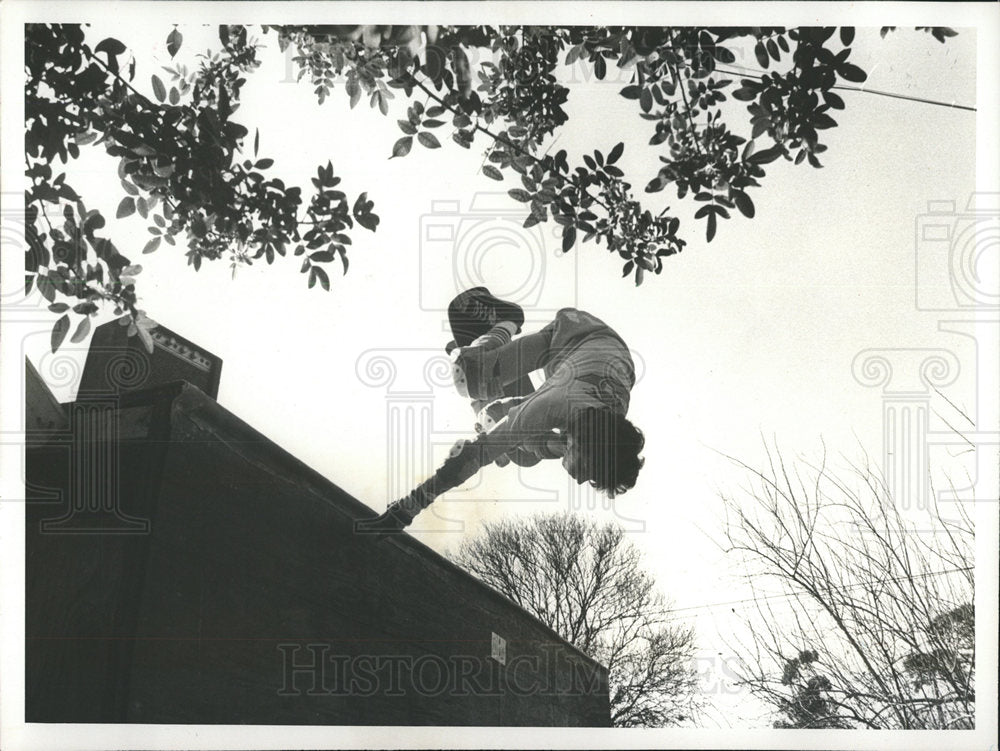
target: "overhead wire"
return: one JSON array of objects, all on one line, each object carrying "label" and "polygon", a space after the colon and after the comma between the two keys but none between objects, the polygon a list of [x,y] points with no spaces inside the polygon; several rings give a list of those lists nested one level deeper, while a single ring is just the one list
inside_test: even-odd
[{"label": "overhead wire", "polygon": [[[859,92],[933,105],[954,109],[976,112],[977,108],[972,106],[946,102],[865,87],[859,87],[842,84],[835,84],[833,89]],[[715,70],[727,74],[760,78],[767,72],[738,66],[741,70],[732,70],[717,66]]]},{"label": "overhead wire", "polygon": [[[713,608],[751,603],[768,600],[802,596],[801,593],[791,592],[789,593],[778,593],[736,600],[713,603],[705,603],[697,605],[672,608],[668,611],[670,615],[684,611],[701,610],[709,610]],[[884,580],[895,582],[962,572],[972,571],[973,567],[967,566],[937,571],[925,572],[909,576],[891,578]],[[857,582],[840,586],[839,589],[854,589],[871,585],[869,582]]]}]

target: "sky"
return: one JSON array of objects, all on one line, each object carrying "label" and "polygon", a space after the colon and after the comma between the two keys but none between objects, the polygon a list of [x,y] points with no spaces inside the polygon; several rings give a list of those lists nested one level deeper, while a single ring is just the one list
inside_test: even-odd
[{"label": "sky", "polygon": [[[235,120],[260,131],[260,154],[276,160],[271,172],[289,184],[306,184],[317,166],[330,160],[350,197],[366,190],[382,220],[376,233],[354,230],[348,275],[332,274],[332,291],[309,290],[294,258],[240,268],[233,279],[227,263],[206,264],[197,274],[169,247],[141,257],[147,234],[142,219],[111,220],[121,196],[110,158],[92,148],[68,170],[72,184],[109,219],[108,232],[125,254],[143,266],[137,289],[148,316],[223,358],[219,403],[377,511],[424,477],[455,439],[472,435],[473,414],[441,375],[447,302],[461,288],[479,283],[526,306],[526,330],[540,328],[560,306],[581,307],[608,322],[631,346],[639,370],[629,416],[646,434],[646,464],[634,489],[612,502],[578,489],[555,462],[528,470],[486,468],[477,479],[441,498],[413,524],[414,535],[445,555],[491,520],[570,508],[623,524],[664,592],[697,628],[703,665],[721,708],[718,723],[759,724],[755,706],[727,690],[727,644],[749,614],[748,591],[744,569],[720,547],[724,529],[722,495],[741,495],[748,476],[732,459],[759,466],[767,441],[789,455],[817,461],[825,449],[835,462],[882,457],[884,394],[859,382],[854,358],[869,349],[946,349],[962,366],[942,394],[967,412],[977,407],[975,351],[970,339],[938,330],[943,313],[916,308],[919,253],[933,253],[917,230],[932,201],[954,201],[960,213],[976,187],[975,113],[846,90],[836,129],[824,132],[823,170],[776,161],[753,196],[757,216],[724,222],[710,245],[689,201],[678,201],[671,190],[642,198],[655,212],[669,204],[681,217],[687,248],[638,288],[620,275],[621,261],[591,243],[562,254],[552,225],[521,229],[522,206],[504,194],[515,182],[496,183],[481,174],[486,144],[480,137],[468,152],[445,138],[442,150],[415,149],[404,159],[387,160],[405,107],[395,100],[387,118],[362,103],[352,112],[341,88],[320,107],[306,83],[296,84],[273,35],[264,38],[263,66],[250,77]],[[976,105],[976,31],[964,28],[943,46],[926,34],[903,28],[883,39],[871,27],[859,28],[851,60],[869,72],[869,88],[967,105]],[[569,118],[553,147],[568,150],[571,165],[582,152],[626,143],[620,164],[639,193],[659,165],[648,124],[618,92],[628,80],[595,81],[580,67],[561,72],[570,87]],[[89,40],[115,35],[137,54],[136,88],[150,92],[150,76],[170,61],[164,45],[170,24],[121,24],[107,18],[93,24]],[[62,358],[84,359],[86,342],[51,355],[44,323],[22,346],[61,399],[72,399],[77,383]],[[214,30],[184,23],[181,62],[217,43]],[[430,415],[430,430],[397,444],[393,421],[396,414]],[[738,133],[745,113],[737,102],[723,110]],[[378,382],[386,361],[396,370],[390,386]],[[736,63],[757,68],[751,54]]]}]

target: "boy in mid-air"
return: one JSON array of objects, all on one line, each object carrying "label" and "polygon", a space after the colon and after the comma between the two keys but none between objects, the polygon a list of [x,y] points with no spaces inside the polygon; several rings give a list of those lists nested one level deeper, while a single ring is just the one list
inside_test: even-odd
[{"label": "boy in mid-air", "polygon": [[[532,466],[545,459],[559,459],[569,475],[580,484],[586,482],[613,497],[633,487],[644,460],[639,456],[645,442],[642,433],[625,417],[636,372],[626,344],[617,333],[593,315],[573,308],[559,309],[554,320],[536,333],[518,336],[525,318],[520,306],[496,298],[483,286],[460,293],[448,308],[454,340],[447,349],[452,359],[455,384],[460,394],[471,399],[478,414],[476,439],[456,442],[449,457],[433,475],[375,519],[357,521],[356,531],[386,534],[400,530],[439,495],[463,483],[487,464]],[[542,368],[546,381],[534,391],[527,374]]]}]

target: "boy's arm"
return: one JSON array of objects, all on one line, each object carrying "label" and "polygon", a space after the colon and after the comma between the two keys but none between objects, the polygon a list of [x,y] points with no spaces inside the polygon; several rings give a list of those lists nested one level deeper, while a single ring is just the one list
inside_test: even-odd
[{"label": "boy's arm", "polygon": [[460,440],[452,447],[449,456],[430,478],[419,485],[404,499],[405,505],[414,509],[414,513],[427,506],[438,496],[460,485],[473,476],[484,466],[488,465],[517,447],[517,441],[514,435],[500,428],[504,427],[507,420],[506,416],[494,428],[493,432],[480,434],[473,440]]}]

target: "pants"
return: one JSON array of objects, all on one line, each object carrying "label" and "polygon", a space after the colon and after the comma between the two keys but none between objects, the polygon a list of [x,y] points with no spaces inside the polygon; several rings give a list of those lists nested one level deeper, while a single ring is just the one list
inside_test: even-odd
[{"label": "pants", "polygon": [[555,319],[538,332],[521,336],[503,345],[504,338],[493,338],[489,333],[458,353],[458,363],[469,376],[470,394],[483,404],[504,395],[504,388],[537,369],[545,369],[547,379],[552,376],[563,357],[587,339],[611,338],[617,351],[619,343],[626,354],[627,346],[613,330],[594,316],[571,308],[564,308],[558,312]]}]

